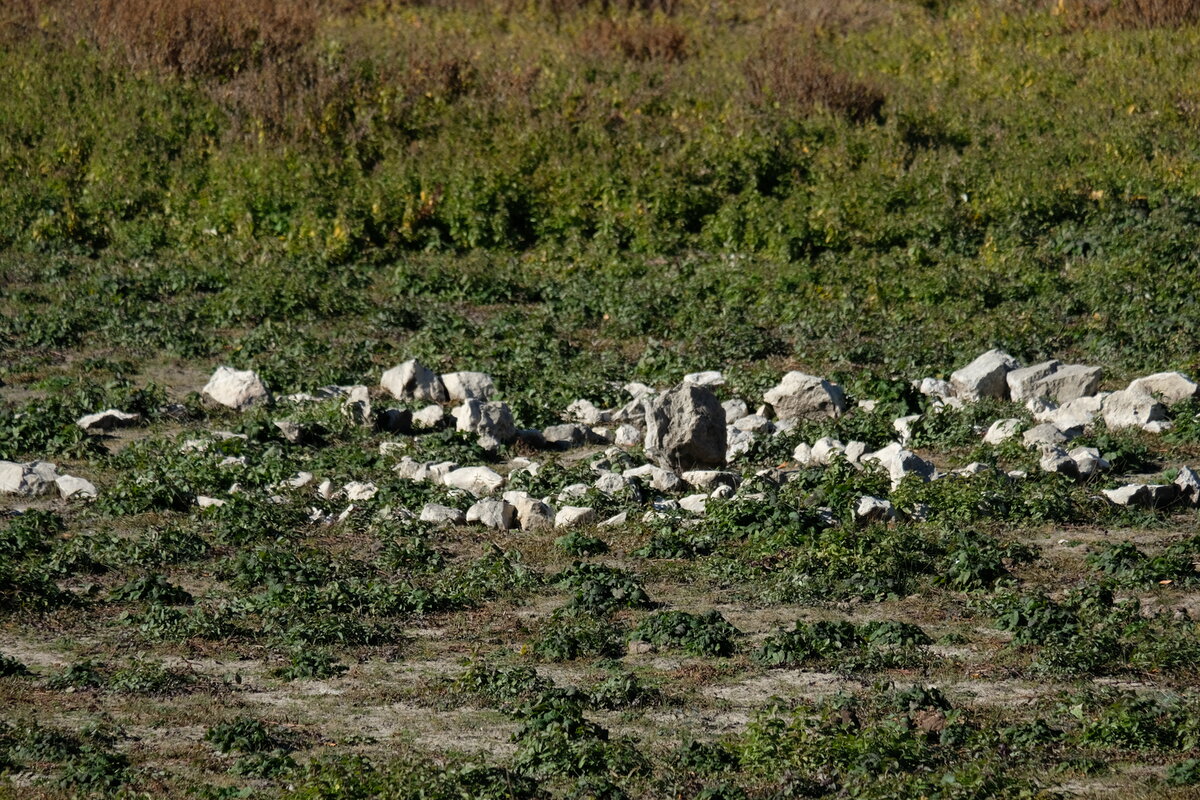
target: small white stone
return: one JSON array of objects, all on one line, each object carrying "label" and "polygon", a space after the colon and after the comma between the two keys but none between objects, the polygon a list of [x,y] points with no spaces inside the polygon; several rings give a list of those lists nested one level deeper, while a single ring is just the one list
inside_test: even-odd
[{"label": "small white stone", "polygon": [[564,506],[557,511],[554,524],[556,528],[570,528],[588,524],[594,521],[596,516],[594,509],[586,507],[570,506]]}]

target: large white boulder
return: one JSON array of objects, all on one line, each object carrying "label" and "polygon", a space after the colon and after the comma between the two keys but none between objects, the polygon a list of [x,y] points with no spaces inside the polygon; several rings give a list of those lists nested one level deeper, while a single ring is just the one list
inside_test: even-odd
[{"label": "large white boulder", "polygon": [[1139,388],[1113,392],[1104,399],[1102,411],[1106,426],[1112,430],[1133,427],[1143,427],[1153,422],[1166,419],[1166,407],[1151,395]]},{"label": "large white boulder", "polygon": [[474,399],[468,399],[450,413],[456,420],[456,430],[478,434],[479,445],[489,450],[496,450],[500,445],[510,443],[516,439],[517,432],[510,409],[506,404],[498,402],[484,402]]},{"label": "large white boulder", "polygon": [[250,370],[238,370],[222,365],[213,374],[201,393],[219,404],[237,410],[244,410],[258,404],[270,403],[271,398],[269,391],[257,374]]},{"label": "large white boulder", "polygon": [[493,470],[487,467],[477,466],[456,469],[446,473],[442,479],[443,484],[449,487],[461,489],[478,497],[492,494],[504,484],[504,478]]},{"label": "large white boulder", "polygon": [[435,403],[443,403],[450,400],[441,378],[414,358],[384,372],[381,378],[381,386],[389,391],[395,399]]},{"label": "large white boulder", "polygon": [[140,415],[135,413],[126,413],[114,408],[81,417],[76,421],[76,425],[88,433],[96,433],[137,424],[141,419]]},{"label": "large white boulder", "polygon": [[461,371],[444,374],[440,377],[450,402],[459,402],[469,399],[475,399],[483,401],[488,401],[495,392],[495,386],[492,378],[488,374],[480,372]]},{"label": "large white boulder", "polygon": [[1159,398],[1168,406],[1184,401],[1200,397],[1200,386],[1179,372],[1161,372],[1136,379],[1129,384],[1127,391],[1146,393]]},{"label": "large white boulder", "polygon": [[54,464],[42,461],[23,463],[0,461],[0,494],[13,494],[23,496],[38,496],[49,492],[56,488],[56,482],[59,477]]},{"label": "large white boulder", "polygon": [[812,419],[835,418],[841,416],[846,410],[845,396],[841,387],[821,378],[796,371],[786,373],[779,384],[764,394],[764,400],[772,407],[778,419]]},{"label": "large white boulder", "polygon": [[1009,372],[1017,367],[1017,362],[1013,357],[998,349],[992,349],[982,354],[969,364],[953,372],[950,378],[950,383],[958,397],[967,400],[976,400],[986,397],[1007,400],[1008,392],[1006,377]]},{"label": "large white boulder", "polygon": [[692,469],[723,465],[726,459],[727,435],[724,410],[715,394],[706,387],[688,383],[683,383],[645,402],[646,433],[644,443],[645,452],[662,466],[673,470]]}]

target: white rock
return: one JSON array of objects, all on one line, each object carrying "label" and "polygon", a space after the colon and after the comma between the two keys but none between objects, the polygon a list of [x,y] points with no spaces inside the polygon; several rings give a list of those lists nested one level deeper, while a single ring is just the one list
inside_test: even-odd
[{"label": "white rock", "polygon": [[724,385],[725,381],[721,372],[717,371],[703,371],[701,372],[691,373],[684,376],[683,382],[701,386],[706,386],[711,387]]},{"label": "white rock", "polygon": [[1063,449],[1055,445],[1046,445],[1042,447],[1039,465],[1044,472],[1061,474],[1074,478],[1079,476],[1079,470],[1077,462]]},{"label": "white rock", "polygon": [[444,374],[440,377],[449,399],[452,402],[459,402],[469,399],[488,401],[495,392],[494,380],[487,374],[480,372],[461,371]]},{"label": "white rock", "polygon": [[1035,418],[1040,422],[1049,422],[1064,430],[1074,428],[1082,428],[1090,425],[1101,412],[1108,393],[1076,398],[1065,402],[1060,406],[1035,414]]},{"label": "white rock", "polygon": [[56,487],[55,482],[58,477],[55,465],[48,462],[38,461],[23,463],[0,461],[0,494],[14,494],[22,496],[36,496],[47,493]]},{"label": "white rock", "polygon": [[1105,490],[1101,491],[1108,499],[1116,505],[1152,509],[1164,507],[1177,498],[1180,493],[1180,487],[1174,484],[1149,484],[1132,483],[1116,489]]},{"label": "white rock", "polygon": [[776,417],[780,419],[812,419],[835,418],[840,416],[846,411],[846,402],[843,390],[837,385],[820,378],[796,371],[786,373],[779,384],[765,393],[764,398],[774,411]]},{"label": "white rock", "polygon": [[1128,385],[1128,391],[1137,392],[1143,392],[1159,398],[1168,406],[1184,401],[1200,397],[1200,386],[1179,372],[1161,372],[1136,379]]},{"label": "white rock", "polygon": [[727,424],[732,424],[741,418],[750,414],[747,405],[744,400],[738,399],[732,399],[722,403],[722,407],[725,411]]},{"label": "white rock", "polygon": [[291,488],[300,488],[306,486],[312,481],[314,477],[313,473],[301,471],[294,477],[283,482],[284,485]]},{"label": "white rock", "polygon": [[846,446],[844,455],[847,461],[853,465],[860,465],[863,457],[869,451],[866,442],[856,441],[851,441]]},{"label": "white rock", "polygon": [[679,507],[695,514],[703,515],[706,510],[706,504],[709,498],[708,494],[694,494],[683,497],[679,501]]},{"label": "white rock", "polygon": [[430,429],[435,428],[441,425],[445,417],[445,411],[440,405],[430,405],[412,414],[412,424],[415,429]]},{"label": "white rock", "polygon": [[384,372],[381,377],[381,386],[390,392],[395,399],[434,403],[445,403],[450,399],[440,377],[416,360],[412,359]]},{"label": "white rock", "polygon": [[135,413],[126,413],[114,408],[81,417],[76,421],[76,425],[88,433],[95,433],[133,425],[137,424],[141,419],[140,415]]},{"label": "white rock", "polygon": [[226,366],[221,366],[216,370],[200,392],[221,405],[238,410],[243,410],[255,405],[269,403],[271,398],[268,389],[256,373],[250,370],[239,371]]},{"label": "white rock", "polygon": [[811,454],[811,463],[824,466],[831,464],[836,455],[844,455],[845,451],[845,446],[839,441],[830,437],[822,437],[813,444]]},{"label": "white rock", "polygon": [[558,503],[562,504],[572,499],[585,497],[591,489],[587,484],[581,483],[576,483],[565,486],[561,489],[556,499]]},{"label": "white rock", "polygon": [[352,501],[363,501],[370,500],[378,493],[378,489],[374,483],[354,481],[346,484],[343,488],[346,498]]},{"label": "white rock", "polygon": [[616,431],[614,439],[616,445],[623,447],[633,447],[642,444],[644,438],[642,433],[634,426],[627,424],[622,424]]},{"label": "white rock", "polygon": [[1160,434],[1172,429],[1173,423],[1169,420],[1154,420],[1139,426],[1146,432],[1154,434]]},{"label": "white rock", "polygon": [[922,415],[917,414],[900,417],[893,420],[893,427],[899,436],[899,440],[901,444],[907,444],[912,437],[914,423],[921,419]]},{"label": "white rock", "polygon": [[419,517],[420,521],[440,525],[465,525],[467,521],[462,511],[448,506],[434,503],[428,503],[423,506]]},{"label": "white rock", "polygon": [[763,416],[755,414],[743,416],[733,423],[731,427],[736,430],[758,433],[768,435],[774,432],[775,427],[772,421]]},{"label": "white rock", "polygon": [[227,501],[220,499],[201,495],[196,497],[196,505],[200,508],[220,507],[225,505]]},{"label": "white rock", "polygon": [[1012,418],[1008,418],[995,421],[989,428],[984,437],[984,442],[993,445],[998,445],[1017,435],[1022,423],[1020,419]]},{"label": "white rock", "polygon": [[95,499],[97,495],[97,489],[92,483],[82,478],[68,475],[62,475],[56,479],[55,483],[62,499]]},{"label": "white rock", "polygon": [[284,420],[275,420],[273,423],[283,436],[286,441],[293,444],[297,444],[301,442],[304,437],[305,432],[302,426],[292,421]]},{"label": "white rock", "polygon": [[1074,364],[1064,365],[1054,359],[1046,362],[1010,373],[1008,380],[1012,399],[1016,402],[1022,402],[1032,398],[1047,398],[1061,404],[1071,400],[1096,394],[1104,373],[1100,367]]},{"label": "white rock", "polygon": [[526,531],[553,527],[555,517],[553,509],[547,504],[523,491],[510,491],[504,493],[503,499],[515,508],[519,525],[521,529]]},{"label": "white rock", "polygon": [[626,384],[622,387],[624,391],[630,395],[633,399],[638,400],[656,393],[656,389],[639,382],[631,382]]},{"label": "white rock", "polygon": [[452,413],[456,420],[456,429],[461,432],[477,433],[480,446],[489,450],[496,450],[500,445],[510,443],[515,439],[517,434],[510,409],[506,404],[497,402],[483,402],[473,399],[468,399],[461,405],[455,408]]},{"label": "white rock", "polygon": [[482,499],[471,506],[466,513],[466,521],[470,523],[477,522],[488,528],[498,530],[512,530],[516,525],[516,509],[510,504],[500,499]]},{"label": "white rock", "polygon": [[986,464],[979,462],[972,462],[967,465],[955,471],[958,474],[963,475],[968,477],[993,472],[993,468]]},{"label": "white rock", "polygon": [[487,467],[477,466],[456,469],[448,472],[442,477],[442,483],[448,487],[462,489],[477,497],[492,494],[504,484],[504,478],[493,470]]},{"label": "white rock", "polygon": [[904,449],[899,443],[895,442],[880,450],[866,455],[862,458],[863,463],[878,462],[886,469],[890,477],[894,489],[908,474],[916,474],[924,481],[928,481],[934,474],[933,465],[922,459],[914,453]]},{"label": "white rock", "polygon": [[622,473],[625,478],[641,478],[646,480],[653,489],[662,492],[673,493],[681,490],[683,486],[682,479],[674,472],[651,464],[647,464],[636,468],[626,470]]},{"label": "white rock", "polygon": [[591,402],[585,399],[578,399],[570,404],[566,410],[567,415],[578,422],[588,426],[603,424],[613,422],[612,414],[598,408]]},{"label": "white rock", "polygon": [[685,483],[696,489],[709,490],[719,486],[727,486],[734,490],[740,483],[740,476],[734,472],[710,470],[696,470],[682,473],[681,477]]},{"label": "white rock", "polygon": [[1017,362],[1010,355],[994,348],[982,354],[966,366],[952,373],[950,382],[956,396],[965,400],[977,400],[984,397],[990,397],[1003,400],[1008,398],[1007,374],[1017,367]]},{"label": "white rock", "polygon": [[363,425],[372,424],[374,420],[372,413],[372,404],[370,399],[368,387],[364,385],[345,387],[344,400],[340,412],[356,424]]},{"label": "white rock", "polygon": [[1078,447],[1069,451],[1068,455],[1077,465],[1078,474],[1085,479],[1098,472],[1107,471],[1110,467],[1109,462],[1101,456],[1100,451],[1094,447]]},{"label": "white rock", "polygon": [[1113,430],[1131,427],[1140,427],[1152,422],[1164,420],[1166,416],[1166,407],[1151,395],[1143,391],[1128,389],[1111,393],[1104,400],[1102,412],[1107,427]]},{"label": "white rock", "polygon": [[742,454],[748,452],[757,438],[755,434],[747,431],[741,431],[734,428],[729,428],[726,435],[727,447],[725,457],[725,462],[728,463],[733,461]]},{"label": "white rock", "polygon": [[623,511],[605,520],[598,525],[601,527],[613,527],[623,525],[627,522],[628,516],[628,511]]},{"label": "white rock", "polygon": [[1046,396],[1061,404],[1071,400],[1095,394],[1099,390],[1103,375],[1103,369],[1097,366],[1077,365],[1063,365],[1038,383],[1039,396]]},{"label": "white rock", "polygon": [[954,387],[948,381],[927,377],[912,383],[920,394],[931,397],[948,398],[954,396]]},{"label": "white rock", "polygon": [[631,481],[620,474],[612,472],[606,472],[601,474],[594,484],[594,488],[608,495],[614,495],[633,489]]},{"label": "white rock", "polygon": [[246,456],[226,456],[218,463],[218,467],[223,469],[230,468],[241,468],[247,466],[248,460]]},{"label": "white rock", "polygon": [[589,524],[595,521],[596,515],[594,509],[586,507],[570,506],[564,506],[557,511],[554,523],[555,528],[570,528]]},{"label": "white rock", "polygon": [[1022,368],[1018,368],[1009,372],[1006,378],[1011,400],[1019,403],[1042,396],[1038,388],[1039,382],[1050,375],[1061,366],[1061,362],[1054,360],[1051,360]]},{"label": "white rock", "polygon": [[713,489],[709,496],[714,499],[727,499],[735,495],[735,490],[733,487],[726,485],[720,485]]},{"label": "white rock", "polygon": [[800,443],[794,449],[792,455],[792,459],[799,467],[808,467],[814,465],[812,448],[808,444]]},{"label": "white rock", "polygon": [[861,522],[888,521],[895,518],[895,510],[893,504],[888,500],[870,496],[865,496],[860,499],[855,511],[855,519]]},{"label": "white rock", "polygon": [[324,479],[318,486],[315,491],[316,494],[322,498],[328,500],[332,498],[334,493],[332,481],[329,479]]},{"label": "white rock", "polygon": [[1200,505],[1200,475],[1190,468],[1186,467],[1182,467],[1174,483],[1179,489],[1181,498],[1188,504],[1193,506]]},{"label": "white rock", "polygon": [[1064,431],[1050,423],[1043,423],[1032,428],[1024,433],[1023,438],[1026,447],[1033,448],[1045,445],[1058,445],[1066,442],[1078,435],[1078,431]]},{"label": "white rock", "polygon": [[459,468],[458,462],[448,461],[434,463],[428,464],[428,480],[437,483],[442,483],[446,475]]},{"label": "white rock", "polygon": [[644,401],[646,426],[644,449],[648,457],[653,458],[662,467],[674,469],[691,469],[722,465],[726,462],[728,434],[723,410],[715,394],[706,387],[683,383],[659,395]]}]

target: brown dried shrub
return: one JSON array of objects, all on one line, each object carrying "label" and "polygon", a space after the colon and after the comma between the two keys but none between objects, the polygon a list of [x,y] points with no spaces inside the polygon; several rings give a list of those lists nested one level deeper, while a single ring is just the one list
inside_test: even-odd
[{"label": "brown dried shrub", "polygon": [[1123,29],[1174,28],[1200,24],[1200,0],[1058,0],[1055,10],[1073,27],[1099,27]]},{"label": "brown dried shrub", "polygon": [[880,119],[886,97],[878,88],[858,80],[835,67],[813,49],[811,37],[791,27],[771,31],[764,39],[763,47],[746,61],[744,69],[750,103],[760,108],[778,108],[786,113],[806,114],[822,108],[858,123]]},{"label": "brown dried shrub", "polygon": [[620,21],[606,19],[588,27],[581,37],[580,47],[584,52],[606,56],[613,53],[635,61],[680,62],[689,55],[689,39],[686,30],[673,23],[635,19]]}]

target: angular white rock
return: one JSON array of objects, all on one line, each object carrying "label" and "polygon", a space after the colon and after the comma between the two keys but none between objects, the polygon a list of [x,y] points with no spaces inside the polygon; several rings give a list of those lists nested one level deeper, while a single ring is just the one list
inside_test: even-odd
[{"label": "angular white rock", "polygon": [[1079,476],[1085,478],[1089,477],[1098,472],[1107,471],[1110,467],[1109,462],[1101,456],[1100,451],[1094,447],[1077,447],[1067,453],[1076,464]]},{"label": "angular white rock", "polygon": [[894,489],[908,474],[916,474],[924,481],[930,480],[934,474],[934,469],[932,464],[922,459],[914,453],[905,449],[898,443],[893,443],[880,450],[863,456],[862,462],[876,462],[882,465],[888,472]]},{"label": "angular white rock", "polygon": [[1061,366],[1061,362],[1054,360],[1051,360],[1022,368],[1014,369],[1007,374],[1006,378],[1011,400],[1018,403],[1039,397],[1038,384]]},{"label": "angular white rock", "polygon": [[1056,445],[1064,443],[1078,435],[1078,431],[1064,431],[1050,423],[1043,423],[1032,428],[1024,433],[1023,440],[1026,446],[1032,448],[1047,445]]},{"label": "angular white rock", "polygon": [[257,404],[269,403],[271,398],[269,391],[256,373],[250,370],[239,371],[227,366],[221,366],[216,370],[200,393],[220,404],[236,410],[243,410]]},{"label": "angular white rock", "polygon": [[796,371],[792,371],[785,374],[779,384],[764,394],[764,400],[772,407],[778,419],[812,419],[835,418],[841,416],[846,410],[845,396],[841,387],[821,378]]},{"label": "angular white rock", "polygon": [[993,445],[998,445],[1017,435],[1022,423],[1020,419],[1014,418],[1006,418],[994,422],[989,428],[984,437],[984,442]]},{"label": "angular white rock", "polygon": [[555,528],[570,528],[589,524],[595,521],[596,517],[595,510],[589,507],[569,506],[561,507],[555,516],[554,524]]},{"label": "angular white rock", "polygon": [[381,386],[389,391],[395,399],[436,403],[445,403],[450,399],[440,377],[416,360],[412,359],[384,372],[381,377]]},{"label": "angular white rock", "polygon": [[55,483],[62,499],[95,499],[97,495],[97,489],[92,483],[82,478],[68,475],[62,475],[56,479]]},{"label": "angular white rock", "polygon": [[831,464],[835,456],[845,454],[845,446],[839,441],[830,437],[822,437],[813,444],[811,452],[810,463],[823,466]]},{"label": "angular white rock", "polygon": [[927,377],[912,383],[920,394],[931,397],[948,398],[954,396],[954,388],[951,383],[944,380],[936,379],[931,377]]},{"label": "angular white rock", "polygon": [[706,505],[709,498],[708,494],[694,494],[683,497],[679,501],[680,508],[699,515],[703,515],[706,510]]},{"label": "angular white rock", "polygon": [[366,501],[372,498],[378,493],[378,489],[374,483],[353,481],[347,484],[343,487],[343,491],[348,499],[352,501]]},{"label": "angular white rock", "polygon": [[956,396],[965,400],[977,400],[984,397],[990,397],[1003,400],[1008,398],[1007,374],[1018,366],[1013,357],[997,349],[992,349],[982,354],[969,364],[951,374],[950,382]]},{"label": "angular white rock", "polygon": [[633,447],[642,444],[644,438],[640,430],[630,424],[622,424],[617,429],[614,438],[615,444],[622,447]]},{"label": "angular white rock", "polygon": [[683,382],[701,386],[706,386],[711,387],[724,385],[725,381],[721,372],[717,371],[703,371],[701,372],[691,373],[684,376]]},{"label": "angular white rock", "polygon": [[1192,468],[1184,467],[1179,470],[1179,473],[1174,483],[1179,489],[1181,498],[1188,504],[1193,506],[1200,505],[1200,476]]},{"label": "angular white rock", "polygon": [[774,432],[775,427],[773,422],[765,417],[760,415],[755,414],[741,417],[732,423],[731,427],[737,430],[755,433],[770,434]]},{"label": "angular white rock", "polygon": [[870,496],[865,496],[860,499],[855,511],[855,519],[860,522],[887,521],[895,519],[895,510],[893,504],[888,500]]},{"label": "angular white rock", "polygon": [[450,402],[459,402],[469,399],[475,399],[483,401],[488,401],[495,392],[495,386],[492,377],[482,372],[461,371],[444,374],[440,377]]},{"label": "angular white rock", "polygon": [[521,529],[526,531],[553,527],[555,518],[553,509],[547,504],[523,491],[510,491],[504,493],[503,499],[515,508],[519,525]]},{"label": "angular white rock", "polygon": [[727,486],[734,490],[740,483],[740,477],[737,473],[724,471],[710,470],[696,470],[682,473],[681,477],[688,485],[696,489],[709,490],[719,486]]},{"label": "angular white rock", "polygon": [[414,428],[421,429],[428,429],[435,428],[442,424],[445,417],[445,411],[440,405],[430,405],[412,414],[412,424]]},{"label": "angular white rock", "polygon": [[54,464],[42,461],[23,463],[0,461],[0,494],[14,494],[22,496],[37,496],[48,492],[55,488],[55,482],[59,477]]},{"label": "angular white rock", "polygon": [[1150,394],[1140,390],[1127,389],[1111,393],[1105,398],[1102,411],[1106,426],[1114,430],[1123,428],[1144,426],[1155,421],[1160,421],[1166,419],[1166,407]]},{"label": "angular white rock", "polygon": [[922,415],[917,414],[900,417],[893,420],[893,427],[899,436],[899,440],[901,444],[906,444],[912,437],[914,423],[921,419]]},{"label": "angular white rock", "polygon": [[725,411],[727,424],[733,424],[739,419],[748,415],[749,411],[747,405],[744,400],[734,398],[722,403],[722,407]]},{"label": "angular white rock", "polygon": [[420,521],[440,525],[463,525],[467,522],[466,517],[462,511],[448,506],[434,503],[428,503],[423,506],[419,517]]},{"label": "angular white rock", "polygon": [[1129,391],[1144,392],[1160,398],[1168,406],[1184,401],[1200,397],[1200,385],[1188,378],[1180,372],[1161,372],[1133,380],[1127,387]]},{"label": "angular white rock", "polygon": [[1181,488],[1174,484],[1147,484],[1133,483],[1114,489],[1101,491],[1113,503],[1120,506],[1138,507],[1150,509],[1161,508],[1178,498]]},{"label": "angular white rock", "polygon": [[493,470],[487,467],[478,466],[455,469],[446,473],[442,478],[443,484],[449,487],[461,489],[478,497],[491,494],[500,488],[504,482],[504,478]]},{"label": "angular white rock", "polygon": [[1044,472],[1062,474],[1072,478],[1079,477],[1079,470],[1077,462],[1063,449],[1055,445],[1043,445],[1039,465]]},{"label": "angular white rock", "polygon": [[494,499],[482,499],[471,506],[466,513],[466,519],[468,523],[477,522],[488,528],[498,530],[512,530],[516,525],[516,509],[510,504],[502,500]]},{"label": "angular white rock", "polygon": [[675,469],[692,469],[725,464],[728,439],[724,411],[715,395],[706,387],[683,383],[644,402],[646,425],[644,448],[647,455],[657,461],[661,467]]},{"label": "angular white rock", "polygon": [[122,412],[116,409],[110,409],[81,417],[76,421],[76,425],[88,433],[94,433],[137,424],[141,418],[139,414]]},{"label": "angular white rock", "polygon": [[636,468],[626,470],[622,473],[625,478],[639,478],[646,479],[652,489],[662,492],[672,493],[682,489],[683,484],[681,478],[674,472],[651,464],[647,464]]},{"label": "angular white rock", "polygon": [[461,432],[474,433],[478,435],[479,444],[486,449],[493,450],[516,439],[517,433],[509,407],[505,403],[495,402],[483,402],[470,398],[451,412],[456,420],[456,429]]},{"label": "angular white rock", "polygon": [[567,407],[566,412],[569,417],[587,426],[597,425],[612,422],[612,414],[598,408],[591,402],[585,399],[578,399]]}]

